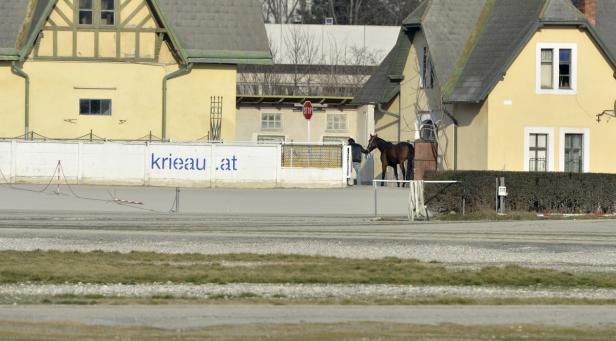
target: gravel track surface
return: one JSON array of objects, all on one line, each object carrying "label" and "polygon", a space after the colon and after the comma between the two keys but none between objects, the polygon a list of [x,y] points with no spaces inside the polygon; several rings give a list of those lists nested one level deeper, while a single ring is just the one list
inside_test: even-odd
[{"label": "gravel track surface", "polygon": [[180,284],[145,284],[135,285],[113,284],[72,284],[50,285],[24,284],[0,286],[0,296],[5,303],[9,302],[14,299],[18,302],[19,298],[67,295],[85,296],[92,295],[100,295],[107,297],[150,298],[154,296],[164,296],[168,295],[178,298],[200,298],[204,299],[223,296],[234,297],[239,297],[247,295],[265,298],[280,297],[295,299],[341,298],[374,297],[405,298],[455,297],[470,298],[518,298],[522,299],[543,298],[589,299],[596,300],[616,300],[616,289],[561,289],[527,288],[476,287],[466,286],[421,286],[387,285],[363,285],[359,284],[347,285],[307,284],[265,284],[235,283],[233,284],[206,284],[202,285]]},{"label": "gravel track surface", "polygon": [[613,326],[616,319],[616,306],[610,306],[319,306],[215,305],[211,306],[0,306],[0,320],[42,322],[59,322],[68,321],[96,325],[121,326],[143,326],[168,329],[184,329],[220,325],[255,324],[321,323],[337,323],[355,321],[364,321],[438,325],[445,323],[468,325],[540,325],[569,327],[576,326]]},{"label": "gravel track surface", "polygon": [[30,251],[35,249],[69,251],[149,251],[167,253],[191,253],[214,254],[239,253],[317,255],[356,258],[374,258],[393,257],[441,262],[453,267],[479,267],[489,265],[515,264],[533,267],[542,267],[570,271],[594,271],[609,272],[616,271],[616,221],[537,221],[515,222],[429,223],[413,224],[397,221],[374,221],[364,218],[291,217],[195,216],[191,215],[167,216],[132,214],[59,214],[20,212],[0,213],[0,250]]}]

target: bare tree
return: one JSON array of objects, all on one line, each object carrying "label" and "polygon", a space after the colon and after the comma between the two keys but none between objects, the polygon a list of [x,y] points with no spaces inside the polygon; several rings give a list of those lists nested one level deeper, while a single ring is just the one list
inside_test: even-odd
[{"label": "bare tree", "polygon": [[[281,23],[289,23],[293,17],[296,13],[300,4],[300,0],[262,0],[262,3],[264,19],[266,22]],[[305,8],[305,1],[302,2]]]}]

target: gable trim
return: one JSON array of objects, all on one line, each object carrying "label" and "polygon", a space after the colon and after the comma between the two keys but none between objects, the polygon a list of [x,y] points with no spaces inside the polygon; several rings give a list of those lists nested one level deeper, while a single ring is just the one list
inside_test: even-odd
[{"label": "gable trim", "polygon": [[[46,22],[57,4],[60,0],[52,0],[49,1],[35,27],[28,38],[27,42],[19,52],[19,61],[24,61],[33,48],[37,38],[43,29]],[[179,63],[184,65],[188,63],[186,52],[181,46],[172,28],[168,23],[159,6],[156,0],[144,0],[151,4],[155,15],[159,18],[171,41],[171,48],[176,51],[181,63]]]}]

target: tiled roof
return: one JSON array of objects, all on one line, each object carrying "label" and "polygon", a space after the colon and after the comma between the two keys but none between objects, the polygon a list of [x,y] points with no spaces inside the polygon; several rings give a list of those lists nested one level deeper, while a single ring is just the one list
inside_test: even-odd
[{"label": "tiled roof", "polygon": [[12,51],[16,54],[17,44],[17,40],[22,28],[27,11],[28,10],[29,0],[2,0],[0,3],[0,50],[7,52]]},{"label": "tiled roof", "polygon": [[377,70],[365,84],[355,97],[352,104],[363,104],[386,103],[392,100],[400,91],[400,82],[403,76],[403,71],[410,48],[412,39],[406,32],[401,31],[396,44],[378,68]]},{"label": "tiled roof", "polygon": [[[425,0],[423,4],[404,21],[408,30],[422,29],[427,40],[438,81],[441,87],[446,102],[480,102],[484,100],[537,29],[544,25],[573,25],[585,28],[606,54],[612,65],[616,67],[616,24],[616,0],[597,0],[597,24],[596,29],[591,26],[582,13],[577,10],[570,0]],[[377,76],[369,85],[372,89],[385,88],[388,80]],[[406,56],[398,56],[397,60],[403,60]],[[382,84],[374,84],[379,79]]]},{"label": "tiled roof", "polygon": [[604,42],[614,56],[616,54],[616,0],[596,0],[596,29]]},{"label": "tiled roof", "polygon": [[271,56],[261,12],[261,6],[259,0],[158,0],[163,14],[179,40],[182,47],[186,52],[189,58],[206,61],[230,59],[257,59],[270,60]]}]

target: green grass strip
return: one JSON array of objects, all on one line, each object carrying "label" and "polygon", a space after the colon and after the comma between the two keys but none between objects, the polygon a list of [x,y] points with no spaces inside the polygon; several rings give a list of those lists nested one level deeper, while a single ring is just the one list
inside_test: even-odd
[{"label": "green grass strip", "polygon": [[515,287],[542,286],[572,288],[583,287],[606,288],[616,288],[616,278],[613,274],[597,273],[577,274],[553,270],[525,268],[520,266],[486,267],[479,270],[461,269],[450,269],[442,264],[390,258],[376,260],[290,255],[264,255],[242,254],[216,255],[186,254],[177,255],[137,252],[127,254],[98,252],[82,253],[74,252],[36,251],[30,252],[4,251],[0,254],[0,284],[29,282],[50,284],[73,283],[122,283],[129,284],[161,282],[202,284],[207,283],[281,283],[380,284],[492,286],[510,286]]}]

